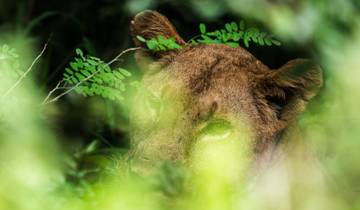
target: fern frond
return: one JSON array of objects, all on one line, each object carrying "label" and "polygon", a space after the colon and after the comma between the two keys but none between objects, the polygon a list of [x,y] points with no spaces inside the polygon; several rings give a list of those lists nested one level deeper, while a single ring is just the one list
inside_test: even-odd
[{"label": "fern frond", "polygon": [[64,81],[68,84],[73,86],[78,85],[75,89],[76,92],[85,96],[92,96],[96,95],[108,99],[117,101],[118,100],[122,100],[124,99],[122,95],[125,90],[126,90],[124,80],[127,78],[131,77],[131,73],[127,70],[123,68],[111,69],[110,66],[99,58],[87,55],[84,55],[81,49],[76,49],[76,53],[77,57],[73,58],[75,59],[69,63],[69,67],[65,69],[63,76]]}]

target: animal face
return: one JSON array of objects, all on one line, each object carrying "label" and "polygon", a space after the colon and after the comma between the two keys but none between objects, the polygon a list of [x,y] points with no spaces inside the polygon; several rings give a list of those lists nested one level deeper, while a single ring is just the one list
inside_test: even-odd
[{"label": "animal face", "polygon": [[152,11],[146,11],[137,15],[132,22],[131,27],[135,42],[139,46],[143,45],[136,39],[137,35],[150,39],[161,35],[167,38],[174,37],[179,45],[183,45],[181,50],[156,53],[141,50],[135,55],[139,64],[144,70],[145,75],[136,97],[131,115],[131,138],[133,147],[131,152],[134,162],[139,163],[142,167],[151,166],[161,160],[170,160],[176,162],[186,162],[194,147],[198,144],[203,144],[233,140],[246,142],[255,155],[260,155],[269,150],[276,144],[281,133],[288,127],[305,108],[308,101],[315,96],[322,84],[321,68],[305,59],[298,59],[290,61],[279,69],[273,70],[269,68],[244,49],[240,47],[234,48],[224,45],[203,45],[191,46],[186,44],[169,21],[159,13]]}]

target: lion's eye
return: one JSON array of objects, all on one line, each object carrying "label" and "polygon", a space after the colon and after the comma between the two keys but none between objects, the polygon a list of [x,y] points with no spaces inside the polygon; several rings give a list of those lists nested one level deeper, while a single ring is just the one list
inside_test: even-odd
[{"label": "lion's eye", "polygon": [[225,140],[232,136],[232,135],[234,131],[233,127],[230,122],[227,121],[222,119],[213,119],[208,122],[205,123],[198,133],[197,138],[200,141],[216,141]]}]

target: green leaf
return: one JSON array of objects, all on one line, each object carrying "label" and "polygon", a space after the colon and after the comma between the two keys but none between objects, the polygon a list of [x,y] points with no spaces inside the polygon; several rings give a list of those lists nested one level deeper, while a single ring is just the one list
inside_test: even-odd
[{"label": "green leaf", "polygon": [[83,53],[81,49],[79,48],[76,49],[76,54],[82,57],[83,57]]},{"label": "green leaf", "polygon": [[232,28],[231,24],[227,23],[226,22],[225,27],[228,32],[232,32]]},{"label": "green leaf", "polygon": [[232,35],[232,39],[236,42],[238,42],[241,38],[240,34],[238,33],[233,33]]},{"label": "green leaf", "polygon": [[114,75],[120,80],[126,79],[125,78],[122,74],[117,71],[114,71]]},{"label": "green leaf", "polygon": [[88,58],[98,62],[102,61],[101,60],[101,59],[93,56],[88,56]]},{"label": "green leaf", "polygon": [[265,44],[264,41],[264,39],[260,36],[258,39],[258,43],[262,46]]},{"label": "green leaf", "polygon": [[65,73],[63,75],[65,80],[69,80],[71,76]]},{"label": "green leaf", "polygon": [[273,39],[271,40],[273,44],[277,46],[281,46],[281,42],[277,40]]},{"label": "green leaf", "polygon": [[70,65],[72,69],[77,71],[78,69],[78,63],[74,62],[71,62]]},{"label": "green leaf", "polygon": [[144,37],[137,35],[136,38],[140,41],[144,43],[146,43],[146,39]]},{"label": "green leaf", "polygon": [[272,46],[272,42],[270,38],[267,36],[267,38],[266,36],[264,40],[266,45],[268,46]]},{"label": "green leaf", "polygon": [[85,75],[83,76],[90,77],[91,75],[91,73],[87,71],[82,71],[81,73]]},{"label": "green leaf", "polygon": [[233,30],[234,31],[238,31],[239,27],[238,29],[238,25],[234,22],[231,22],[231,26]]},{"label": "green leaf", "polygon": [[93,60],[88,59],[87,61],[90,65],[95,66],[99,65],[97,64],[99,63]]},{"label": "green leaf", "polygon": [[224,33],[222,36],[222,40],[225,44],[229,39],[230,37],[228,33]]},{"label": "green leaf", "polygon": [[252,42],[258,43],[261,38],[262,37],[258,37],[253,34],[248,34],[249,38],[250,38],[254,41]]},{"label": "green leaf", "polygon": [[83,152],[86,154],[89,154],[95,151],[97,150],[95,149],[98,149],[100,145],[100,142],[97,140],[92,141],[88,146],[87,146]]},{"label": "green leaf", "polygon": [[75,84],[79,82],[75,77],[71,77],[71,80],[69,81],[73,82],[69,84]]},{"label": "green leaf", "polygon": [[162,45],[158,45],[159,50],[162,51],[166,51],[168,49],[166,47]]},{"label": "green leaf", "polygon": [[73,71],[71,69],[67,68],[65,68],[65,71],[71,75],[73,75]]},{"label": "green leaf", "polygon": [[225,44],[231,47],[235,48],[240,46],[239,43],[233,42],[228,42]]},{"label": "green leaf", "polygon": [[200,32],[203,34],[207,33],[206,32],[206,25],[202,23],[201,23],[199,27],[200,28]]},{"label": "green leaf", "polygon": [[147,46],[150,50],[157,51],[158,49],[158,45],[159,45],[157,41],[158,40],[152,39],[146,42]]},{"label": "green leaf", "polygon": [[119,70],[124,76],[129,77],[132,75],[130,72],[125,69],[121,68],[119,68]]},{"label": "green leaf", "polygon": [[245,23],[242,19],[242,22],[241,20],[239,26],[240,30],[245,30]]},{"label": "green leaf", "polygon": [[82,74],[78,73],[75,73],[75,75],[79,80],[80,81],[84,81],[85,79],[85,78]]},{"label": "green leaf", "polygon": [[90,66],[86,67],[86,69],[87,70],[92,73],[95,73],[96,71],[96,66]]},{"label": "green leaf", "polygon": [[247,47],[249,47],[249,43],[250,39],[248,35],[248,34],[245,33],[244,36],[243,40],[244,42],[245,47],[249,48]]}]

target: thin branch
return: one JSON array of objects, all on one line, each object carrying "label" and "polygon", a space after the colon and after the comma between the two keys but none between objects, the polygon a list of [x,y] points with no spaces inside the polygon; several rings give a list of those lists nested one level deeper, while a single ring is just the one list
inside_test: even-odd
[{"label": "thin branch", "polygon": [[62,87],[60,87],[62,83],[64,80],[62,80],[59,82],[58,83],[54,89],[50,91],[42,103],[44,105],[49,99],[53,93],[57,90],[61,88]]},{"label": "thin branch", "polygon": [[201,37],[201,35],[197,35],[195,36],[188,41],[186,42],[189,43],[190,43],[194,40],[199,37]]},{"label": "thin branch", "polygon": [[[87,77],[83,80],[78,83],[77,84],[66,91],[60,94],[51,100],[47,102],[45,100],[42,104],[44,105],[49,104],[55,102],[60,98],[69,93],[78,87],[83,83],[87,81],[93,77],[94,76],[102,70],[98,70],[96,71],[92,74]],[[54,89],[53,88],[53,92],[58,89],[58,87]],[[51,97],[51,94],[50,95]]]},{"label": "thin branch", "polygon": [[[42,103],[44,105],[49,104],[55,102],[75,89],[85,82],[92,78],[93,77],[102,70],[99,69],[90,75],[88,76],[83,80],[78,83],[77,84],[66,91],[60,94],[54,98],[49,101],[48,101],[51,96],[55,91],[60,89],[64,87],[60,87],[60,86],[63,81],[63,80],[59,82],[55,88],[51,91],[49,93],[45,99]],[[123,51],[119,54],[113,59],[109,62],[108,61],[107,65],[110,65],[119,60],[120,57],[129,52],[139,50],[137,49],[142,49],[139,47],[135,48],[130,48]]]},{"label": "thin branch", "polygon": [[3,98],[7,97],[22,81],[32,69],[33,67],[44,53],[48,45],[48,42],[46,42],[41,52],[40,53],[35,59],[30,66],[21,76],[12,87],[8,89],[8,90],[3,96]]},{"label": "thin branch", "polygon": [[141,47],[137,47],[135,48],[130,48],[126,50],[125,50],[115,57],[114,59],[107,63],[107,65],[110,65],[117,61],[118,61],[119,58],[125,54],[129,52],[134,51],[141,49]]}]

